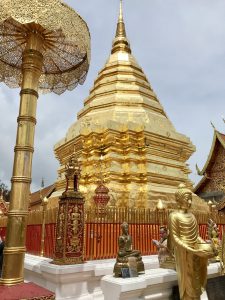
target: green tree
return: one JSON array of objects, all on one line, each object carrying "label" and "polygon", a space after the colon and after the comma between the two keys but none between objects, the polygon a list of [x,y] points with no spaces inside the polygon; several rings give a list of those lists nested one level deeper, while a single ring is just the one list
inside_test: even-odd
[{"label": "green tree", "polygon": [[9,190],[7,185],[0,180],[0,194],[3,195],[3,199],[8,202],[10,199],[10,190]]}]

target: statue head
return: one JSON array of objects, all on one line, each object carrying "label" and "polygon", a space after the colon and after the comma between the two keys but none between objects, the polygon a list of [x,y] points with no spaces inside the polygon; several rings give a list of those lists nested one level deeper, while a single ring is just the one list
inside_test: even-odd
[{"label": "statue head", "polygon": [[121,225],[122,233],[127,235],[128,233],[128,223],[127,222],[123,222]]},{"label": "statue head", "polygon": [[175,193],[175,198],[178,204],[179,208],[184,209],[189,209],[191,207],[192,203],[192,191],[185,186],[185,184],[180,184],[178,187],[177,191]]},{"label": "statue head", "polygon": [[160,238],[165,239],[167,238],[168,234],[168,230],[166,226],[160,226],[159,232]]},{"label": "statue head", "polygon": [[218,238],[219,236],[219,232],[217,224],[211,219],[209,219],[208,222],[208,234],[210,239],[213,238]]}]

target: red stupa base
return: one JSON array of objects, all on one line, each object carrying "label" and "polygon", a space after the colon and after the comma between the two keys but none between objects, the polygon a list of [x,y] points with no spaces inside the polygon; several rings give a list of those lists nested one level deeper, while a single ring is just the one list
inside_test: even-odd
[{"label": "red stupa base", "polygon": [[31,283],[23,283],[12,286],[0,286],[0,299],[3,300],[54,300],[56,295],[52,292],[51,292],[46,289],[39,286],[35,284],[30,282]]}]

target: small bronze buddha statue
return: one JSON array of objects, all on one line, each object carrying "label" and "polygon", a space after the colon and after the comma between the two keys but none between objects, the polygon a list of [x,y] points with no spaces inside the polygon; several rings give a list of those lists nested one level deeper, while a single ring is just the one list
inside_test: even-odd
[{"label": "small bronze buddha statue", "polygon": [[119,236],[118,240],[119,250],[117,256],[116,262],[114,266],[114,271],[115,277],[120,277],[122,276],[121,269],[124,268],[129,268],[129,258],[132,257],[136,259],[137,265],[137,272],[139,273],[143,272],[144,274],[144,265],[142,259],[141,254],[139,250],[133,250],[132,247],[132,239],[130,235],[129,236],[128,225],[125,221],[121,226],[122,231],[122,235]]}]

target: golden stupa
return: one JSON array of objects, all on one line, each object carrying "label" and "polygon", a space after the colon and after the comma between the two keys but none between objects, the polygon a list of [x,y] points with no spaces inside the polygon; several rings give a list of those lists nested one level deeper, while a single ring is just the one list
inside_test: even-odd
[{"label": "golden stupa", "polygon": [[[165,200],[169,207],[175,207],[174,193],[179,183],[184,183],[192,189],[192,182],[187,178],[190,171],[186,162],[195,149],[189,138],[182,134],[178,133],[170,121],[146,77],[143,71],[132,54],[129,42],[127,38],[123,17],[121,0],[116,33],[113,43],[111,53],[105,65],[98,75],[88,97],[84,102],[84,108],[78,113],[77,120],[69,129],[65,137],[55,145],[55,154],[60,163],[56,188],[55,199],[65,187],[65,171],[64,167],[72,155],[76,155],[81,163],[80,191],[84,193],[87,207],[93,205],[94,192],[100,181],[104,181],[104,183],[110,191],[110,201],[108,205],[113,206],[142,208],[147,207],[155,207],[159,199]],[[194,207],[200,209],[204,204],[196,195]]]}]

